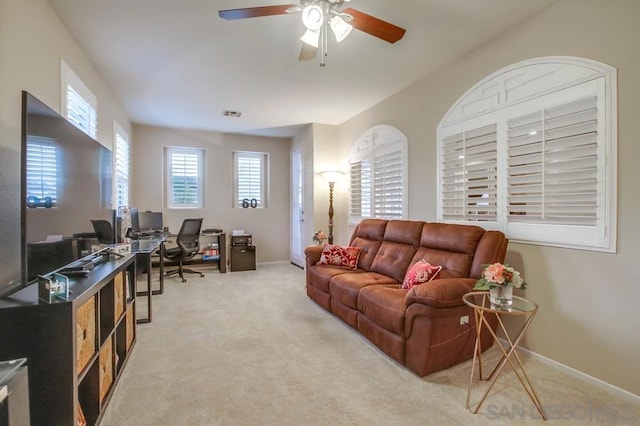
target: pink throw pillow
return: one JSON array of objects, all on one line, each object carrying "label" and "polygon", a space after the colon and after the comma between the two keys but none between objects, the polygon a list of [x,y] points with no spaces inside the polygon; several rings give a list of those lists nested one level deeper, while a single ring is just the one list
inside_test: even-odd
[{"label": "pink throw pillow", "polygon": [[422,259],[413,264],[406,272],[402,287],[404,289],[410,290],[413,286],[436,279],[443,266],[435,266]]},{"label": "pink throw pillow", "polygon": [[358,259],[362,249],[361,247],[342,247],[334,245],[326,245],[322,252],[318,265],[324,264],[345,267],[352,269],[357,269]]}]

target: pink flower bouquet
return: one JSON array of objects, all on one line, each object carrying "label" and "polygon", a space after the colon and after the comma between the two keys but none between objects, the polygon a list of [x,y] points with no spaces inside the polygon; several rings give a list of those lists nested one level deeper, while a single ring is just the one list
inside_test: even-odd
[{"label": "pink flower bouquet", "polygon": [[504,265],[500,263],[494,263],[484,267],[481,278],[476,283],[473,290],[487,290],[494,287],[503,287],[512,286],[521,289],[526,289],[527,284],[521,277],[519,272],[509,265]]}]

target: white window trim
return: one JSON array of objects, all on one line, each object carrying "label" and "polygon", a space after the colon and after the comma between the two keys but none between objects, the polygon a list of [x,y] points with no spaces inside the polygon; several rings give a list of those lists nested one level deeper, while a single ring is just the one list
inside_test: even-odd
[{"label": "white window trim", "polygon": [[97,140],[97,136],[98,118],[97,114],[98,108],[98,103],[97,98],[85,84],[65,62],[61,59],[61,115],[74,124],[75,126],[76,124],[73,120],[69,120],[68,111],[68,86],[70,86],[77,92],[80,97],[90,105],[93,110],[93,123],[89,125],[89,129],[78,127],[92,138]]},{"label": "white window trim", "polygon": [[[402,194],[401,199],[402,204],[400,217],[394,215],[393,219],[406,219],[408,208],[407,186],[408,166],[407,139],[405,135],[395,127],[384,124],[380,124],[372,127],[365,131],[357,140],[352,149],[349,158],[349,172],[351,172],[351,164],[365,160],[369,160],[373,163],[377,155],[391,152],[400,154],[402,165]],[[355,216],[351,215],[352,207],[352,189],[350,185],[349,190],[349,225],[354,226],[362,220],[366,218],[391,218],[387,216],[377,216],[373,210],[370,216]],[[374,197],[371,193],[371,205],[372,211],[375,204]],[[372,186],[372,193],[374,189]]]},{"label": "white window trim", "polygon": [[[233,202],[232,204],[234,208],[240,208],[244,209],[242,202],[239,195],[239,166],[238,162],[240,158],[245,158],[250,157],[255,158],[259,158],[261,162],[261,174],[260,199],[256,199],[257,203],[255,208],[267,208],[269,204],[269,164],[270,162],[269,153],[252,151],[233,151],[233,169],[234,173],[233,190]],[[248,208],[253,208],[250,204]]]},{"label": "white window trim", "polygon": [[[113,174],[114,178],[113,189],[114,193],[113,194],[114,206],[116,209],[120,207],[129,207],[130,203],[130,189],[131,167],[131,147],[128,133],[114,120],[113,163]],[[119,173],[119,170],[117,166],[119,153],[118,144],[118,137],[121,137],[125,141],[127,150],[125,161],[126,161],[126,170],[124,175]],[[126,199],[123,206],[118,206],[118,182],[121,181],[125,184],[126,190]]]},{"label": "white window trim", "polygon": [[[165,185],[166,207],[170,209],[187,209],[204,208],[204,184],[205,180],[204,171],[204,165],[205,153],[204,149],[199,148],[181,147],[165,147]],[[171,180],[172,172],[171,158],[174,153],[177,154],[195,154],[198,158],[198,181],[197,202],[193,203],[173,203]]]},{"label": "white window trim", "polygon": [[[617,164],[617,81],[615,68],[592,60],[570,57],[545,57],[520,62],[497,71],[473,86],[452,106],[438,127],[438,182],[441,183],[441,144],[444,137],[465,128],[471,128],[479,123],[495,122],[498,126],[498,184],[502,189],[498,189],[499,214],[496,222],[474,222],[456,221],[454,223],[467,223],[504,231],[513,242],[608,252],[616,252]],[[604,181],[599,183],[603,199],[603,209],[598,219],[597,230],[575,225],[509,223],[506,218],[506,176],[502,171],[506,169],[506,119],[518,114],[518,109],[526,110],[529,105],[560,92],[567,93],[578,91],[585,83],[598,85],[597,92],[603,106],[598,112],[598,158],[601,176]],[[441,191],[439,188],[438,205],[438,219],[444,222]]]}]

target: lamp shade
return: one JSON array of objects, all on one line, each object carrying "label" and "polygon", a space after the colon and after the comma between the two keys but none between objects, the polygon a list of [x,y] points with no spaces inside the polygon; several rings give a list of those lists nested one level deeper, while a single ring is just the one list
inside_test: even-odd
[{"label": "lamp shade", "polygon": [[343,20],[340,16],[334,16],[330,22],[330,26],[335,36],[338,43],[342,41],[349,35],[353,28],[354,27]]},{"label": "lamp shade", "polygon": [[318,48],[319,46],[320,34],[320,30],[313,30],[307,29],[301,38],[301,39],[304,43],[313,47]]},{"label": "lamp shade", "polygon": [[324,172],[320,172],[320,173],[325,180],[329,183],[334,183],[341,178],[344,174],[343,172],[339,171],[322,171]]},{"label": "lamp shade", "polygon": [[302,14],[302,20],[305,27],[309,30],[315,31],[321,29],[323,22],[323,12],[321,7],[317,5],[308,5],[303,9]]}]

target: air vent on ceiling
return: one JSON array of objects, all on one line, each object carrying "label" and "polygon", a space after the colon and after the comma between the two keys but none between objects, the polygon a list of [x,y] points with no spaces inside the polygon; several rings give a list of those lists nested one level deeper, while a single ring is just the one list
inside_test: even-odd
[{"label": "air vent on ceiling", "polygon": [[239,117],[243,114],[240,112],[236,111],[224,110],[224,115],[230,117]]}]

